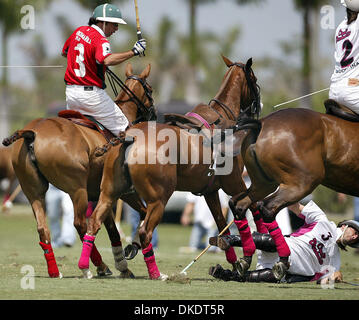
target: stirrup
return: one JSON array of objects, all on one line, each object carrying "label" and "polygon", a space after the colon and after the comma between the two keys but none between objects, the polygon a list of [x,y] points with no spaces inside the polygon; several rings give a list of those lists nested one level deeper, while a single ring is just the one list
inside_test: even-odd
[{"label": "stirrup", "polygon": [[274,277],[275,277],[278,282],[286,275],[289,268],[289,264],[281,261],[280,261],[275,264],[274,265],[272,269]]},{"label": "stirrup", "polygon": [[101,277],[110,276],[113,274],[112,272],[106,264],[105,270],[101,269],[101,266],[98,266],[97,269],[97,276]]}]

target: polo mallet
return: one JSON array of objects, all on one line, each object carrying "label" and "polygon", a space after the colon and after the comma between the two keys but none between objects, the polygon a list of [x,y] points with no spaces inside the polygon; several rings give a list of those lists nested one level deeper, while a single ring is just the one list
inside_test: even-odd
[{"label": "polo mallet", "polygon": [[[192,260],[192,262],[185,267],[180,273],[186,275],[186,270],[188,270],[203,254],[212,246],[209,244],[196,258]],[[234,218],[219,234],[218,236],[221,236],[234,222]]]},{"label": "polo mallet", "polygon": [[356,283],[344,281],[340,281],[339,283],[342,283],[354,286],[359,286],[359,283]]},{"label": "polo mallet", "polygon": [[137,0],[134,0],[135,5],[136,19],[137,35],[138,40],[141,40],[142,39],[142,35],[140,26],[138,10],[138,5]]},{"label": "polo mallet", "polygon": [[[135,5],[136,19],[137,35],[138,40],[141,40],[142,39],[142,35],[140,25],[138,10],[138,5],[137,0],[134,0]],[[145,56],[145,53],[143,53],[143,56]]]}]

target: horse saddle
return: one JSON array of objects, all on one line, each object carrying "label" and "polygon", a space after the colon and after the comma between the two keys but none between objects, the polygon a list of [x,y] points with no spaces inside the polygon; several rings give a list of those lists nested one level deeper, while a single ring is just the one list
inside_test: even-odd
[{"label": "horse saddle", "polygon": [[164,122],[167,124],[174,125],[179,127],[183,129],[195,129],[199,131],[204,127],[211,130],[214,129],[214,125],[215,125],[219,122],[219,118],[213,123],[209,123],[203,118],[198,114],[193,112],[189,112],[185,114],[185,115],[173,113],[165,113],[164,116]]},{"label": "horse saddle", "polygon": [[359,115],[354,112],[347,107],[343,105],[338,103],[334,100],[333,99],[329,99],[324,102],[324,103],[326,110],[326,114],[328,114],[336,116],[345,120],[347,120],[353,122],[359,122]]},{"label": "horse saddle", "polygon": [[180,114],[172,113],[165,113],[164,116],[164,122],[165,124],[174,125],[183,129],[188,129],[188,130],[192,129],[201,130],[201,126],[203,125],[198,119],[184,115]]},{"label": "horse saddle", "polygon": [[58,113],[59,117],[67,119],[71,121],[76,124],[84,126],[97,131],[101,133],[105,138],[108,143],[112,138],[116,137],[112,133],[107,129],[99,122],[93,118],[94,117],[88,115],[84,115],[77,111],[73,110],[63,110]]}]

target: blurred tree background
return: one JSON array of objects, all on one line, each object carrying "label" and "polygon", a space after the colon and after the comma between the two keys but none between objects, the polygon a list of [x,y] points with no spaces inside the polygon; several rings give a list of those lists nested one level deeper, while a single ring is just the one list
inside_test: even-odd
[{"label": "blurred tree background", "polygon": [[[213,32],[198,30],[198,14],[206,5],[220,4],[218,0],[182,0],[188,17],[188,25],[182,33],[168,15],[158,21],[154,21],[156,31],[150,34],[143,30],[143,34],[150,44],[145,57],[141,58],[141,66],[151,62],[152,69],[149,81],[154,90],[155,104],[165,104],[175,100],[182,100],[192,106],[200,102],[208,102],[217,92],[226,69],[219,53],[229,57],[237,57],[235,45],[241,40],[240,22],[220,35]],[[300,96],[328,86],[329,80],[320,78],[320,69],[325,65],[329,65],[333,62],[314,55],[318,55],[318,19],[322,5],[334,2],[329,0],[291,0],[299,12],[302,22],[301,33],[290,39],[278,43],[283,56],[263,56],[254,60],[254,68],[260,84],[263,104],[262,117],[274,111],[273,106]],[[9,82],[9,72],[16,72],[16,68],[1,68],[0,106],[2,134],[11,132],[22,127],[31,120],[37,117],[47,116],[52,111],[65,106],[64,81],[63,83],[64,68],[32,68],[33,86],[27,87]],[[0,0],[1,66],[7,66],[10,52],[8,46],[10,40],[24,31],[19,27],[22,16],[19,11],[26,4],[34,5],[36,12],[36,19],[40,19],[55,0],[38,0],[34,1],[16,0]],[[45,37],[43,33],[32,32],[31,40],[21,44],[18,50],[25,52],[30,65],[66,66],[66,60],[60,56],[60,46],[58,56],[50,55],[47,48],[51,43],[51,35]],[[314,193],[315,200],[326,210],[333,212],[344,212],[352,207],[352,198],[348,196],[346,201],[338,201],[337,193],[320,186]],[[136,40],[135,21],[127,19],[128,25],[121,25],[121,40],[112,45],[112,52],[129,50]],[[324,112],[323,101],[328,97],[328,91],[287,105],[280,108],[302,107]],[[77,26],[65,16],[60,14],[56,17],[57,29],[64,42]],[[269,0],[221,0],[231,2],[238,6],[250,6],[257,11]],[[91,14],[93,9],[105,1],[97,0],[71,0]],[[111,68],[123,79],[125,64]],[[134,0],[123,0],[111,1],[106,1],[120,6]],[[301,56],[299,65],[291,63],[292,57]],[[136,65],[131,60],[136,73]],[[147,14],[140,11],[141,16]]]}]

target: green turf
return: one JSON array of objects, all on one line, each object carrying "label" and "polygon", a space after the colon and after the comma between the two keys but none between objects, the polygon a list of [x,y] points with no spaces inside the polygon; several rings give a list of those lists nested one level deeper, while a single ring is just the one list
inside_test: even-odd
[{"label": "green turf", "polygon": [[[109,243],[105,229],[101,229],[96,240],[96,244],[105,261],[113,272],[113,276],[106,278],[83,279],[77,265],[81,250],[81,245],[79,240],[73,248],[64,248],[54,249],[59,268],[64,277],[60,279],[52,279],[48,277],[46,265],[42,250],[38,244],[38,237],[35,220],[29,207],[17,205],[8,216],[0,213],[0,299],[37,299],[41,300],[54,299],[67,299],[74,300],[79,299],[96,300],[107,299],[146,300],[188,300],[242,300],[255,299],[278,300],[287,299],[305,300],[309,299],[322,300],[342,300],[359,299],[359,287],[352,286],[347,284],[335,284],[335,289],[322,289],[320,285],[314,283],[278,284],[225,282],[214,279],[208,275],[208,267],[219,263],[229,268],[222,253],[206,253],[187,271],[191,283],[168,282],[149,280],[141,252],[135,259],[129,261],[129,267],[136,276],[136,279],[119,279],[119,273],[114,267],[114,263]],[[189,264],[198,253],[179,253],[180,246],[187,246],[191,228],[178,225],[162,224],[159,227],[159,249],[155,252],[156,258],[160,271],[169,275],[178,273]],[[342,254],[342,271],[346,281],[359,283],[359,256],[350,250]],[[22,277],[21,268],[26,265],[33,266],[35,273],[35,289],[22,289],[21,284]],[[124,232],[129,234],[129,226],[123,225]],[[91,266],[91,270],[95,275],[95,267]]]}]

